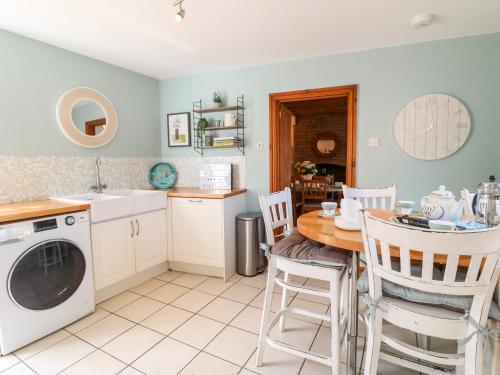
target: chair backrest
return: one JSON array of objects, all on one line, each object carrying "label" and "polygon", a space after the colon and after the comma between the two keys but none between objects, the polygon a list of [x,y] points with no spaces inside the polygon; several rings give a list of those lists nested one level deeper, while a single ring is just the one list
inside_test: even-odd
[{"label": "chair backrest", "polygon": [[292,198],[290,189],[288,187],[281,191],[264,195],[259,195],[259,200],[265,226],[267,240],[267,244],[271,246],[275,244],[276,240],[283,237],[293,229]]},{"label": "chair backrest", "polygon": [[474,210],[473,212],[472,204],[475,194],[468,191],[468,190],[464,188],[460,190],[460,193],[461,197],[464,201],[464,213],[467,215],[474,215]]},{"label": "chair backrest", "polygon": [[356,199],[360,201],[364,209],[374,208],[387,209],[394,209],[396,202],[397,185],[393,185],[383,188],[354,188],[344,185],[342,186],[344,198]]},{"label": "chair backrest", "polygon": [[302,197],[303,202],[306,200],[322,200],[320,201],[326,200],[327,194],[327,186],[326,179],[322,178],[323,179],[307,180],[301,180],[302,188]]},{"label": "chair backrest", "polygon": [[[492,294],[500,272],[500,228],[469,231],[443,232],[407,227],[373,217],[368,211],[364,211],[361,220],[371,297],[375,299],[381,296],[381,280],[384,279],[402,286],[426,292],[460,296],[474,296],[470,315],[478,316],[484,314],[483,305]],[[441,276],[434,273],[434,262],[438,257],[442,260],[445,274]],[[394,269],[390,256],[399,256],[401,266]],[[422,260],[411,262],[411,255]]]}]

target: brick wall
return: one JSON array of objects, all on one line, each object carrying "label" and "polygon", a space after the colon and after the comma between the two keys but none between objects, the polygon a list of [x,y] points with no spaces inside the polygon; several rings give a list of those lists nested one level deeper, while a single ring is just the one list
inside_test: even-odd
[{"label": "brick wall", "polygon": [[[324,114],[313,114],[297,116],[296,121],[296,125],[294,131],[294,163],[300,161],[308,160],[316,164],[325,163],[330,163],[346,166],[347,144],[347,113],[326,113]],[[313,150],[315,138],[318,133],[333,133],[336,144],[335,152],[332,156],[324,157],[318,156]]]}]

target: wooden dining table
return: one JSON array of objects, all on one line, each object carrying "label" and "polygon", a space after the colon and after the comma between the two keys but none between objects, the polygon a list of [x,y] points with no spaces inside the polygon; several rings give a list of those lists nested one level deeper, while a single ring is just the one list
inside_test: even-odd
[{"label": "wooden dining table", "polygon": [[[364,252],[364,248],[362,236],[360,230],[351,231],[341,229],[335,226],[333,217],[327,218],[318,215],[320,211],[313,211],[300,216],[297,221],[297,230],[304,236],[315,241],[328,245],[346,250],[352,251],[352,266],[349,272],[350,290],[355,292],[350,294],[350,307],[351,311],[348,315],[347,337],[348,341],[347,364],[349,374],[356,374],[356,365],[358,326],[358,296],[356,287],[359,271],[359,253]],[[371,209],[369,211],[373,216],[381,219],[390,221],[396,214],[393,210]],[[447,259],[446,255],[435,255],[434,262],[440,264],[445,264]],[[422,253],[417,251],[411,251],[411,259],[422,260]],[[465,257],[461,257],[459,265],[468,266],[469,260]],[[391,247],[391,255],[399,257],[399,250]],[[498,285],[498,302],[500,302],[500,279]]]}]

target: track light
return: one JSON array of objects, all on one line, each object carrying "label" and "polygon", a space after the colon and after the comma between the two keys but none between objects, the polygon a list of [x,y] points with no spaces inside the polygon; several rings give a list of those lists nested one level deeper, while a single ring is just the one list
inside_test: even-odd
[{"label": "track light", "polygon": [[174,0],[173,7],[178,6],[178,10],[176,14],[175,19],[178,23],[181,23],[183,20],[185,16],[185,11],[182,7],[182,4],[184,0],[176,0],[175,2]]}]

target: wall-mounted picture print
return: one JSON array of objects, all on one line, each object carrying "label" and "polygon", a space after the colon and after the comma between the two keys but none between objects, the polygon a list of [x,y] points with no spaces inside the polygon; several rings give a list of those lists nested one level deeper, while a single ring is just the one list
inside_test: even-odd
[{"label": "wall-mounted picture print", "polygon": [[183,113],[176,113],[167,115],[168,138],[168,147],[183,147],[191,145],[191,135],[190,114],[188,111]]}]

